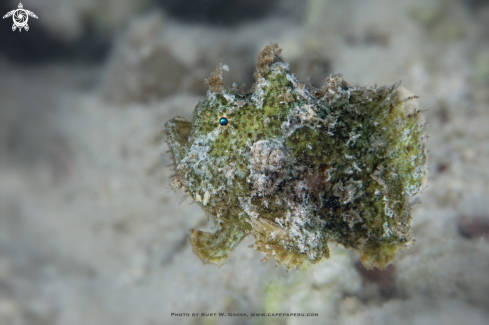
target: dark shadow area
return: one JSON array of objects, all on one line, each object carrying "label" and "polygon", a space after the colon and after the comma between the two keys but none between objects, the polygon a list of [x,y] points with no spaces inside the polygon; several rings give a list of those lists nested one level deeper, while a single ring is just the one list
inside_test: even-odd
[{"label": "dark shadow area", "polygon": [[[99,33],[87,19],[84,25],[84,31],[80,37],[71,41],[67,41],[57,37],[49,32],[44,26],[35,19],[29,19],[30,30],[27,32],[12,31],[12,18],[1,19],[0,28],[0,37],[2,44],[0,48],[0,54],[12,61],[30,64],[36,64],[52,62],[75,61],[86,63],[98,62],[104,60],[108,53],[111,42],[110,35],[105,36]],[[2,16],[9,11],[13,9],[11,4],[6,2],[0,2],[0,12]]]},{"label": "dark shadow area", "polygon": [[376,268],[370,270],[365,268],[362,263],[359,261],[354,265],[362,278],[364,286],[368,283],[375,283],[378,287],[378,297],[382,300],[388,300],[394,298],[398,293],[395,285],[396,271],[396,267],[392,264],[389,265],[383,270]]},{"label": "dark shadow area", "polygon": [[289,5],[287,1],[275,0],[270,0],[266,1],[260,0],[236,0],[232,1],[226,0],[155,0],[158,5],[175,18],[190,23],[202,23],[221,26],[234,26],[249,21],[257,20],[275,14],[283,14],[287,15],[294,11],[292,7],[303,7],[302,3],[298,1],[295,5],[292,1]]},{"label": "dark shadow area", "polygon": [[465,0],[461,2],[465,4],[472,10],[475,11],[477,11],[484,7],[489,7],[489,0]]}]

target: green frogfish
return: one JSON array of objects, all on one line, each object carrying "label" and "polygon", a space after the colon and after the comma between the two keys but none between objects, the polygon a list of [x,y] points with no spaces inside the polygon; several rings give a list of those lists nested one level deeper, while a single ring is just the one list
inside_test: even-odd
[{"label": "green frogfish", "polygon": [[288,270],[307,261],[314,263],[329,257],[328,243],[336,243],[355,250],[365,267],[382,269],[395,259],[399,247],[409,247],[414,243],[410,212],[414,197],[427,186],[427,155],[425,146],[424,119],[418,107],[417,98],[397,84],[391,86],[371,87],[351,86],[338,75],[328,76],[321,89],[299,82],[291,72],[277,44],[268,44],[259,55],[255,75],[256,82],[248,92],[234,87],[227,89],[222,82],[222,64],[206,80],[209,87],[207,98],[196,105],[191,122],[178,116],[166,123],[167,142],[173,155],[175,171],[170,187],[183,189],[217,223],[213,233],[196,230],[190,230],[190,242],[196,255],[204,262],[221,265],[245,236],[254,236],[253,248],[265,254],[264,260],[273,259]]}]

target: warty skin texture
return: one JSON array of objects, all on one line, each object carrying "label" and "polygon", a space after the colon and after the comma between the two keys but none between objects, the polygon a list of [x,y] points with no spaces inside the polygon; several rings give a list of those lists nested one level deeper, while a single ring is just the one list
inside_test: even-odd
[{"label": "warty skin texture", "polygon": [[[191,122],[177,116],[166,124],[167,141],[174,156],[175,170],[172,187],[184,189],[218,223],[214,234],[191,229],[190,241],[196,254],[204,262],[221,265],[245,236],[255,236],[254,248],[266,254],[264,260],[273,258],[288,269],[299,266],[306,260],[315,263],[329,256],[328,243],[334,242],[356,250],[366,268],[384,268],[394,259],[399,247],[409,247],[413,242],[411,225],[410,202],[426,185],[426,158],[424,122],[417,106],[417,100],[396,84],[390,87],[370,88],[349,85],[338,75],[330,76],[320,90],[299,82],[289,70],[277,44],[270,44],[260,53],[255,74],[256,82],[248,93],[242,93],[235,88],[225,89],[222,82],[222,68],[218,67],[207,80],[209,87],[208,98],[198,103]],[[218,122],[223,116],[228,120],[227,126]]]}]

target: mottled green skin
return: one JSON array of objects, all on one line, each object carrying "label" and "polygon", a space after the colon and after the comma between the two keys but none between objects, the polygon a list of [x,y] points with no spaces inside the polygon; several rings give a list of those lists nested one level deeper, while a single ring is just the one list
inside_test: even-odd
[{"label": "mottled green skin", "polygon": [[[329,255],[327,242],[334,242],[356,249],[367,267],[384,267],[395,258],[397,248],[411,244],[412,236],[409,200],[425,186],[426,164],[423,124],[413,98],[408,98],[397,86],[376,88],[351,87],[338,76],[328,78],[323,89],[311,89],[297,81],[281,58],[279,48],[265,48],[274,60],[258,62],[257,81],[251,92],[242,95],[235,89],[226,90],[221,87],[209,92],[208,99],[197,104],[192,123],[179,118],[168,121],[166,128],[169,144],[175,157],[176,173],[172,186],[184,188],[203,208],[210,215],[217,219],[219,227],[215,234],[192,230],[191,242],[197,255],[204,261],[220,265],[244,236],[253,235],[255,239],[254,247],[288,268],[299,265],[306,259],[314,263]],[[230,123],[224,126],[219,124],[220,117],[226,117]]]}]

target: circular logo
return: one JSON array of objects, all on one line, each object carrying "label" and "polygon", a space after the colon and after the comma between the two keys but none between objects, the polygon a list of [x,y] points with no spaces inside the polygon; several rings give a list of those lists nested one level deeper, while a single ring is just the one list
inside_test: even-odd
[{"label": "circular logo", "polygon": [[27,12],[23,9],[17,9],[13,15],[13,19],[14,23],[18,28],[22,28],[26,25],[28,20],[28,16]]}]

